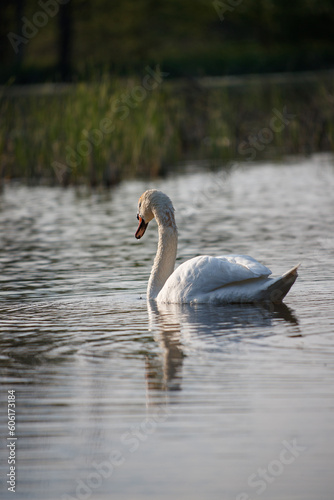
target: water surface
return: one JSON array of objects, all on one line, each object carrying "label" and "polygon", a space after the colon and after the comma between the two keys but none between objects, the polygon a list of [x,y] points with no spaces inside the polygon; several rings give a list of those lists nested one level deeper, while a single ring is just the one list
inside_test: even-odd
[{"label": "water surface", "polygon": [[[7,490],[7,390],[16,390],[17,434],[16,456],[17,464],[16,498],[37,500],[74,499],[232,499],[270,499],[330,500],[333,494],[334,434],[333,403],[334,307],[334,236],[334,171],[332,158],[320,156],[311,159],[240,167],[209,173],[191,167],[181,174],[152,182],[127,181],[109,192],[88,193],[83,190],[7,185],[0,197],[1,242],[0,341],[1,392],[0,411],[1,441],[1,498],[13,498]],[[157,244],[156,223],[151,222],[143,240],[135,241],[137,199],[149,187],[161,189],[173,198],[179,230],[178,263],[200,254],[242,253],[252,255],[279,274],[301,261],[299,277],[282,307],[269,308],[250,306],[148,306],[145,299],[146,285]]]}]

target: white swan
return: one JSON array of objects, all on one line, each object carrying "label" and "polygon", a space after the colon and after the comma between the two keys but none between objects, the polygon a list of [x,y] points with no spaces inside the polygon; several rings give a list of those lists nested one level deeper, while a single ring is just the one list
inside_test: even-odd
[{"label": "white swan", "polygon": [[297,265],[282,276],[277,278],[267,278],[272,272],[250,256],[234,255],[228,255],[216,257],[206,256],[195,257],[182,264],[174,271],[176,256],[178,235],[174,215],[174,208],[168,196],[157,190],[152,189],[143,193],[139,200],[137,217],[139,224],[135,236],[138,240],[143,236],[148,224],[154,217],[157,221],[159,233],[158,247],[148,284],[147,293],[147,299],[165,303],[250,303],[260,301],[268,301],[280,304],[297,278]]}]

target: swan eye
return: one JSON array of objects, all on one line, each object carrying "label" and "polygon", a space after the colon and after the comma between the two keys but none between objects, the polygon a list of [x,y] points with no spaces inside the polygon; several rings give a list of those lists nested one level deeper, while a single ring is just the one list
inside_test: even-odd
[{"label": "swan eye", "polygon": [[137,212],[137,220],[139,220],[139,214]]}]

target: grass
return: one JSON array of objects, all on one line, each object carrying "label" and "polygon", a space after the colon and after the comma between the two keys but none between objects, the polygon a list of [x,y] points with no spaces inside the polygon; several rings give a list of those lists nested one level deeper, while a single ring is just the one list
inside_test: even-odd
[{"label": "grass", "polygon": [[170,81],[161,77],[137,79],[114,79],[106,75],[97,83],[84,83],[55,87],[42,87],[32,92],[13,87],[3,89],[0,101],[0,178],[22,178],[29,182],[47,181],[52,184],[87,183],[91,185],[110,185],[122,179],[137,176],[158,176],[180,161],[204,159],[220,164],[237,159],[241,161],[295,154],[307,154],[320,151],[334,151],[334,83],[332,77],[320,74],[308,79],[250,78],[231,80],[180,80]]}]

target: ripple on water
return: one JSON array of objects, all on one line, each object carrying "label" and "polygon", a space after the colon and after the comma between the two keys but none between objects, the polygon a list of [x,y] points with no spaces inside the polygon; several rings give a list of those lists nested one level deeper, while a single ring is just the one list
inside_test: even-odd
[{"label": "ripple on water", "polygon": [[[9,388],[16,388],[19,444],[18,498],[37,500],[58,499],[65,495],[75,498],[79,479],[85,483],[95,470],[93,464],[108,460],[111,450],[117,450],[125,460],[90,496],[99,500],[136,498],[183,499],[254,498],[258,491],[248,483],[259,467],[267,469],[279,456],[284,442],[295,440],[304,451],[266,486],[265,497],[271,499],[292,498],[307,500],[332,497],[333,434],[334,274],[332,229],[334,224],[333,196],[334,176],[331,161],[319,157],[295,163],[254,165],[230,170],[232,174],[193,172],[147,182],[126,182],[108,192],[84,194],[75,189],[27,188],[23,186],[6,186],[0,200],[0,286],[0,398],[4,398]],[[137,198],[147,187],[155,187],[169,193],[175,206],[179,233],[178,263],[197,254],[243,253],[253,255],[279,275],[301,260],[300,276],[286,299],[286,306],[271,309],[251,306],[147,306],[145,288],[157,245],[156,223],[151,222],[143,240],[135,241]],[[1,400],[0,420],[5,422],[6,401]],[[5,449],[0,449],[1,463],[6,463]]]}]

